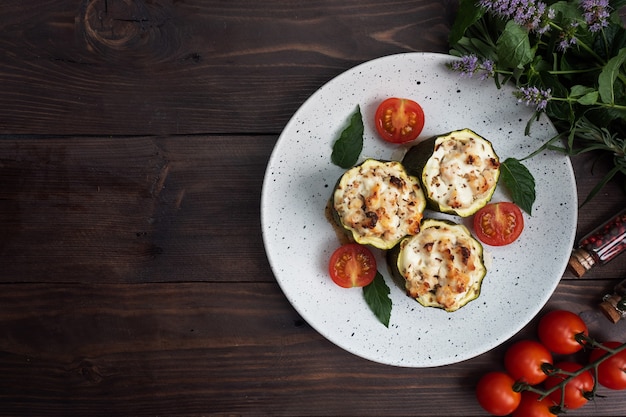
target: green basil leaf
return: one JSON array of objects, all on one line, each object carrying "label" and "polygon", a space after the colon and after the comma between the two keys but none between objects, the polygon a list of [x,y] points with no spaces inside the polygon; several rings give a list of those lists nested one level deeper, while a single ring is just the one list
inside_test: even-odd
[{"label": "green basil leaf", "polygon": [[501,165],[500,170],[501,179],[511,195],[513,202],[530,215],[532,215],[532,206],[536,198],[535,189],[535,182],[534,178],[528,169],[518,160],[514,158],[507,158]]},{"label": "green basil leaf", "polygon": [[609,104],[613,104],[615,101],[615,96],[614,85],[621,67],[626,59],[626,48],[622,48],[617,55],[610,59],[604,67],[598,78],[598,89],[602,102]]},{"label": "green basil leaf", "polygon": [[459,6],[456,17],[451,29],[449,36],[449,43],[454,46],[463,36],[466,30],[480,19],[485,12],[485,9],[480,7],[476,7],[475,0],[461,0]]},{"label": "green basil leaf", "polygon": [[608,119],[611,123],[612,122],[618,119],[621,119],[621,121],[626,121],[626,110],[617,108],[610,108],[605,110],[606,115],[607,113]]},{"label": "green basil leaf", "polygon": [[390,292],[390,289],[385,282],[384,277],[378,272],[372,282],[363,288],[363,295],[369,307],[381,323],[387,327],[389,327],[389,323],[392,309],[392,302],[389,296]]},{"label": "green basil leaf", "polygon": [[596,36],[584,41],[591,43],[592,48],[602,59],[607,60],[616,55],[620,49],[626,46],[626,34],[619,15],[614,11],[608,26],[603,28],[601,32],[601,36]]},{"label": "green basil leaf", "polygon": [[350,168],[355,165],[359,157],[363,147],[363,136],[364,128],[362,116],[358,105],[355,113],[351,116],[349,125],[343,130],[340,136],[334,143],[331,158],[333,163],[345,169]]},{"label": "green basil leaf", "polygon": [[591,105],[596,104],[598,99],[599,94],[596,90],[586,94],[578,99],[577,100],[578,103],[582,105]]},{"label": "green basil leaf", "polygon": [[534,55],[534,51],[531,47],[528,32],[523,28],[513,21],[509,21],[506,25],[504,30],[496,42],[498,58],[498,62],[510,68],[520,68],[533,61]]},{"label": "green basil leaf", "polygon": [[569,97],[574,98],[578,98],[583,96],[591,92],[596,91],[594,88],[581,85],[575,85],[573,86],[572,86],[569,93]]}]

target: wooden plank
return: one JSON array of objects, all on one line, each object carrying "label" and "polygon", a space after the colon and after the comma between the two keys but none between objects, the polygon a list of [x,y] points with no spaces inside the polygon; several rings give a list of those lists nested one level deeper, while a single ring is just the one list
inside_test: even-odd
[{"label": "wooden plank", "polygon": [[130,2],[123,0],[48,0],[35,2],[9,1],[0,9],[0,80],[3,111],[0,117],[0,134],[142,135],[232,133],[275,133],[280,131],[291,115],[308,96],[334,76],[361,62],[389,54],[416,51],[447,51],[446,38],[457,2],[350,0],[335,2],[301,0],[289,2],[235,0],[227,2],[212,0]]},{"label": "wooden plank", "polygon": [[[378,415],[381,409],[392,415],[413,415],[484,416],[474,398],[473,389],[479,377],[488,370],[501,369],[505,345],[471,360],[445,367],[418,369],[390,367],[364,360],[336,347],[303,322],[274,283],[204,283],[156,284],[3,284],[0,295],[0,415],[76,416],[80,415],[197,416],[211,414],[280,415]],[[608,324],[595,307],[606,281],[563,282],[547,308],[566,308],[580,313],[590,322],[592,334],[626,336],[626,323]],[[582,409],[568,412],[572,416],[615,416],[626,408],[626,396],[601,389],[602,398]],[[516,338],[533,337],[537,324],[533,321]],[[446,399],[451,391],[457,396],[453,402]]]},{"label": "wooden plank", "polygon": [[2,232],[0,243],[0,280],[4,282],[86,282],[196,281],[200,280],[221,281],[271,279],[261,237],[259,200],[265,168],[276,137],[228,137],[187,137],[183,140],[159,138],[62,138],[43,140],[0,141],[0,225]]}]

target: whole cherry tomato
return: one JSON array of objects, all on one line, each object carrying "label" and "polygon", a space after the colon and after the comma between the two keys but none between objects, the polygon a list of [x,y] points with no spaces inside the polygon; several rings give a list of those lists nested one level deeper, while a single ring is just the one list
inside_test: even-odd
[{"label": "whole cherry tomato", "polygon": [[541,399],[539,394],[529,391],[522,391],[521,401],[517,409],[513,412],[512,417],[555,417],[557,416],[550,411],[551,407],[558,405],[548,397]]},{"label": "whole cherry tomato", "polygon": [[548,313],[541,317],[538,326],[538,335],[541,342],[546,347],[552,352],[558,354],[572,354],[582,349],[583,345],[578,342],[575,337],[578,334],[588,335],[588,328],[582,319],[577,315],[569,311],[563,310],[555,310]]},{"label": "whole cherry tomato", "polygon": [[361,244],[351,243],[339,247],[331,256],[329,264],[329,272],[332,279],[336,284],[344,288],[361,287],[368,285],[374,280],[377,270],[376,259],[370,250]]},{"label": "whole cherry tomato", "polygon": [[521,398],[521,393],[513,390],[513,386],[516,381],[506,373],[493,371],[486,374],[479,380],[476,389],[476,393],[477,399],[482,408],[494,416],[505,416],[511,414],[519,405]]},{"label": "whole cherry tomato", "polygon": [[474,216],[473,225],[476,235],[481,242],[491,246],[501,246],[509,244],[516,240],[520,235],[524,227],[524,221],[522,213],[518,206],[510,202],[499,202],[497,203],[491,203],[480,209]]},{"label": "whole cherry tomato", "polygon": [[413,100],[392,97],[385,100],[378,106],[375,115],[375,126],[380,137],[386,141],[393,143],[405,143],[416,139],[422,131],[425,122],[423,108]]},{"label": "whole cherry tomato", "polygon": [[[601,362],[598,367],[598,373],[597,377],[600,384],[610,389],[617,390],[622,390],[626,389],[626,350],[622,350],[616,354],[612,355]],[[592,349],[590,356],[590,362],[594,362],[607,353],[609,353],[601,348]],[[608,341],[601,344],[607,347],[613,349],[620,347],[622,343],[612,341]]]},{"label": "whole cherry tomato", "polygon": [[538,342],[531,340],[520,340],[509,347],[505,353],[504,362],[507,373],[515,380],[524,382],[530,385],[536,385],[544,381],[548,376],[542,369],[542,364],[553,364],[553,359],[551,353],[545,346]]},{"label": "whole cherry tomato", "polygon": [[[594,387],[594,379],[591,371],[586,371],[568,381],[564,388],[564,407],[571,410],[579,408],[587,403]],[[544,387],[548,390],[560,384],[568,375],[558,372],[548,377],[544,383]],[[571,362],[558,362],[555,367],[564,371],[573,373],[581,369],[583,366],[577,363]],[[556,403],[560,403],[563,389],[559,388],[548,396]]]}]

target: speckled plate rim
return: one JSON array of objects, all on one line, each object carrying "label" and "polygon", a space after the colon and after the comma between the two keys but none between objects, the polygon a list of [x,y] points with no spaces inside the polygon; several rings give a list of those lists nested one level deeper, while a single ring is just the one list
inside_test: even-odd
[{"label": "speckled plate rim", "polygon": [[[517,242],[505,247],[484,247],[490,263],[479,298],[454,313],[423,307],[408,297],[389,277],[382,252],[376,252],[380,271],[390,287],[393,306],[390,324],[387,329],[374,317],[364,301],[361,289],[341,289],[328,278],[327,265],[330,254],[340,245],[335,232],[325,215],[324,209],[336,181],[344,171],[329,161],[333,144],[358,104],[365,124],[364,147],[361,158],[400,159],[406,148],[385,143],[376,138],[371,120],[378,102],[390,96],[408,97],[420,102],[426,114],[426,123],[420,139],[467,127],[490,139],[501,159],[526,157],[557,132],[546,117],[534,122],[528,137],[523,133],[533,110],[513,99],[511,87],[497,89],[492,80],[461,78],[444,67],[454,57],[435,53],[407,53],[382,57],[359,65],[341,74],[321,87],[294,114],[279,137],[266,168],[261,198],[261,225],[267,257],[280,287],[288,300],[307,323],[334,344],[360,357],[383,364],[404,367],[432,367],[456,363],[479,355],[503,343],[519,331],[540,311],[554,291],[565,270],[575,236],[577,217],[577,195],[574,174],[569,158],[557,152],[544,152],[524,162],[535,178],[537,198],[531,216],[525,215],[525,231]],[[469,225],[468,220],[427,211],[426,217],[447,218]],[[510,200],[505,190],[499,186],[491,201]]]}]

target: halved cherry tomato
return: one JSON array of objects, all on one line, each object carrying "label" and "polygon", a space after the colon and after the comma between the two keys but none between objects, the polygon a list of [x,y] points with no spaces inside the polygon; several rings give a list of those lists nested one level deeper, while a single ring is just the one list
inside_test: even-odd
[{"label": "halved cherry tomato", "polygon": [[333,281],[338,285],[345,288],[358,287],[362,287],[371,283],[375,277],[377,270],[376,259],[370,250],[361,244],[351,243],[339,247],[331,256],[329,266],[330,275]]},{"label": "halved cherry tomato", "polygon": [[[613,390],[622,390],[626,389],[626,350],[623,350],[603,360],[598,366],[598,382],[602,385]],[[592,350],[589,361],[594,362],[609,352],[601,348],[597,348]],[[611,341],[603,342],[602,345],[612,349],[622,346],[622,343]]]},{"label": "halved cherry tomato", "polygon": [[[564,394],[564,404],[565,408],[571,410],[579,408],[587,403],[594,387],[594,379],[591,372],[587,370],[568,381],[563,388]],[[548,377],[544,383],[544,387],[548,390],[560,384],[568,375],[557,372],[555,374]],[[573,362],[561,362],[554,365],[555,367],[569,373],[573,373],[581,369],[583,365]],[[559,405],[562,397],[562,389],[560,387],[548,396]]]},{"label": "halved cherry tomato", "polygon": [[556,415],[551,412],[551,408],[558,405],[548,397],[541,399],[540,395],[537,393],[529,391],[523,391],[521,395],[521,401],[517,409],[513,412],[512,417],[556,417]]},{"label": "halved cherry tomato", "polygon": [[405,143],[416,139],[422,131],[425,121],[423,109],[419,104],[412,100],[394,97],[384,100],[378,107],[375,114],[375,126],[380,137],[389,142],[394,143]]},{"label": "halved cherry tomato", "polygon": [[516,382],[509,375],[503,372],[492,371],[484,375],[479,381],[476,388],[476,394],[478,402],[484,410],[495,416],[505,416],[511,414],[518,406],[521,400],[521,393],[513,390],[513,386]]},{"label": "halved cherry tomato", "polygon": [[572,354],[582,349],[583,345],[576,340],[576,335],[581,333],[588,336],[588,328],[584,321],[575,313],[565,310],[555,310],[547,313],[541,317],[538,326],[538,336],[542,344],[548,348],[551,352],[558,354]]},{"label": "halved cherry tomato", "polygon": [[473,223],[475,232],[479,240],[488,245],[495,246],[501,246],[509,244],[516,240],[520,235],[524,227],[524,221],[522,213],[518,206],[510,202],[489,203],[475,214]]},{"label": "halved cherry tomato", "polygon": [[520,340],[509,347],[505,353],[504,362],[507,373],[514,379],[532,385],[536,385],[544,381],[548,375],[542,369],[543,363],[552,364],[554,360],[549,350],[542,344],[533,340]]}]

